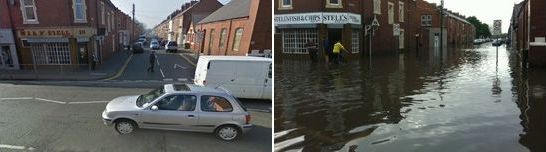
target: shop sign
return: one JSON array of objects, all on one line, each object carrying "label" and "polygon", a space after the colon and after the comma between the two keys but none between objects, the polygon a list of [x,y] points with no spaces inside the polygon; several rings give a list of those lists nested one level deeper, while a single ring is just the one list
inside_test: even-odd
[{"label": "shop sign", "polygon": [[274,21],[275,25],[306,24],[353,24],[360,25],[361,23],[361,17],[359,14],[347,13],[337,13],[321,12],[317,12],[315,13],[311,13],[289,14],[283,14],[275,15],[275,19]]},{"label": "shop sign", "polygon": [[0,43],[9,44],[15,43],[14,42],[13,37],[11,29],[0,29]]},{"label": "shop sign", "polygon": [[96,33],[94,28],[35,28],[37,29],[34,28],[30,29],[22,29],[17,31],[18,36],[22,38],[27,38],[48,37],[60,37],[64,38],[81,37],[90,37],[96,34]]}]

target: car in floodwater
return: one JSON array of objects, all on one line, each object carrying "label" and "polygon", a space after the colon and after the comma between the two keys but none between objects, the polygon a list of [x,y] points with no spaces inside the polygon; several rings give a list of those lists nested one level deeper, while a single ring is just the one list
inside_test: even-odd
[{"label": "car in floodwater", "polygon": [[238,138],[254,126],[250,123],[251,118],[250,114],[241,102],[226,90],[220,87],[213,88],[194,85],[192,84],[167,84],[146,94],[140,95],[118,97],[109,102],[102,114],[104,123],[108,126],[113,126],[118,133],[123,134],[127,134],[131,133],[138,128],[200,132],[206,132],[213,133],[219,138],[226,141],[231,141]]}]

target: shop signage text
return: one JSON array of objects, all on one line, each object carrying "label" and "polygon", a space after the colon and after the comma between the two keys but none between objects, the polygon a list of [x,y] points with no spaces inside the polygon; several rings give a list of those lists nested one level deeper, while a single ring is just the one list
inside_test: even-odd
[{"label": "shop signage text", "polygon": [[275,25],[296,24],[353,24],[360,25],[361,23],[361,16],[357,14],[349,13],[335,13],[320,12],[316,13],[312,13],[290,14],[281,14],[275,15],[275,19],[274,21]]},{"label": "shop signage text", "polygon": [[26,29],[18,30],[17,34],[18,33],[19,37],[25,38],[36,37],[62,37],[66,38],[75,37],[89,37],[94,35],[95,34],[95,30],[91,28],[59,28],[57,29]]}]

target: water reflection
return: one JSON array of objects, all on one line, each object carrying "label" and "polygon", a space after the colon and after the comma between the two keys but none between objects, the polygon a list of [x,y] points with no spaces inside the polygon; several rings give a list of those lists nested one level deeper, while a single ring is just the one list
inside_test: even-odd
[{"label": "water reflection", "polygon": [[[544,135],[544,89],[544,71],[525,71],[516,63],[517,56],[510,54],[505,48],[500,48],[497,55],[495,48],[485,45],[472,49],[459,48],[446,50],[439,55],[435,53],[376,55],[371,63],[367,60],[355,60],[339,65],[313,64],[305,60],[295,59],[285,59],[275,64],[275,149],[279,151],[366,151],[443,151],[451,149],[459,151],[490,150],[512,151],[543,150]],[[540,76],[541,80],[532,80]]]}]

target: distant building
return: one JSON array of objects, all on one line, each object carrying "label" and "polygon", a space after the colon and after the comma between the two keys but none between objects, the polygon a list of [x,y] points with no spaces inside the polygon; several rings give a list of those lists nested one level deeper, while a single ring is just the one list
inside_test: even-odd
[{"label": "distant building", "polygon": [[546,8],[546,1],[542,0],[525,0],[513,7],[515,11],[512,17],[510,30],[512,34],[512,39],[516,39],[511,43],[514,43],[512,47],[523,58],[524,62],[528,62],[532,66],[540,66],[545,67],[546,65],[546,13],[543,13]]},{"label": "distant building", "polygon": [[[10,31],[15,32],[14,39],[17,50],[17,54],[12,54],[12,58],[17,57],[22,68],[28,68],[36,66],[42,67],[59,68],[60,66],[71,67],[89,66],[93,56],[95,56],[99,64],[113,55],[113,53],[122,50],[128,44],[132,21],[130,17],[122,12],[108,0],[50,0],[46,1],[32,0],[1,0],[1,11],[7,10],[10,13],[0,13],[3,22],[5,14],[9,14]],[[5,10],[5,4],[9,7]],[[141,30],[135,29],[135,33]],[[5,34],[10,33],[5,30]]]},{"label": "distant building", "polygon": [[271,1],[265,0],[231,0],[231,1],[199,22],[195,25],[190,27],[193,31],[190,32],[194,34],[192,44],[192,50],[196,53],[207,55],[231,55],[240,56],[250,54],[267,52],[271,50]]},{"label": "distant building", "polygon": [[500,20],[494,20],[493,28],[492,33],[493,36],[497,36],[502,34],[502,21]]}]

